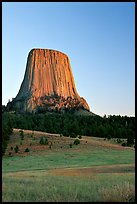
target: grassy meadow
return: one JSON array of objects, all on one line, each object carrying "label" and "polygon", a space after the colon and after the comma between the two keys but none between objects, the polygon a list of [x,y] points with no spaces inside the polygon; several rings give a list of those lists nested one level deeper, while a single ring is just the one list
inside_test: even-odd
[{"label": "grassy meadow", "polygon": [[[2,201],[5,202],[78,202],[131,202],[135,200],[135,150],[131,147],[124,147],[112,141],[107,141],[102,138],[96,138],[83,136],[80,140],[80,144],[76,145],[73,144],[75,138],[71,138],[58,135],[39,132],[24,131],[24,139],[21,141],[19,130],[15,129],[13,134],[12,134],[6,151],[6,155],[3,157],[2,164]],[[52,141],[52,146],[39,144],[40,139],[43,135],[47,137],[50,142]],[[19,147],[19,152],[15,154],[14,148],[17,144]],[[24,151],[28,146],[29,152]],[[70,148],[70,143],[73,146]]]}]

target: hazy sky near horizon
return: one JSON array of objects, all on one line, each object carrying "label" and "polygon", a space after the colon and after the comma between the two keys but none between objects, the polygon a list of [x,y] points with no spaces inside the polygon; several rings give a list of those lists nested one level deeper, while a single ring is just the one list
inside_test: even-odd
[{"label": "hazy sky near horizon", "polygon": [[16,97],[25,73],[27,58],[29,51],[33,48],[47,48],[61,51],[68,55],[71,65],[77,90],[80,96],[85,98],[90,107],[91,111],[102,116],[105,114],[108,115],[120,115],[135,116],[135,2],[51,2],[2,2],[2,104],[6,105],[9,99]]}]

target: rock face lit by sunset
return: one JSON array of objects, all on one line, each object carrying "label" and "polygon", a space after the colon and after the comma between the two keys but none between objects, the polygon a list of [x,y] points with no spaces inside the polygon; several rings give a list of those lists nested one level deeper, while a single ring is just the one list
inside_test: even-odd
[{"label": "rock face lit by sunset", "polygon": [[12,102],[12,109],[23,112],[24,111],[30,111],[28,112],[36,111],[39,109],[52,110],[77,109],[81,108],[89,111],[90,109],[85,99],[79,96],[78,92],[77,92],[71,67],[69,59],[67,55],[59,51],[48,49],[32,49],[29,53],[27,61],[26,70],[24,78],[19,91],[16,97]]}]

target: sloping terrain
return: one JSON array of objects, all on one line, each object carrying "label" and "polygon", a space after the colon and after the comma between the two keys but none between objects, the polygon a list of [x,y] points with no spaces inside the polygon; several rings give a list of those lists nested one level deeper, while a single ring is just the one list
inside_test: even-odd
[{"label": "sloping terrain", "polygon": [[[116,149],[123,150],[128,149],[132,149],[134,148],[128,147],[124,147],[119,144],[113,143],[112,142],[107,140],[107,141],[102,138],[90,137],[84,136],[80,139],[80,144],[78,145],[73,145],[74,141],[76,138],[65,137],[59,134],[55,134],[47,133],[39,131],[23,130],[23,134],[24,138],[22,140],[20,133],[20,129],[13,129],[13,133],[10,137],[10,140],[7,148],[6,153],[7,156],[18,155],[28,155],[25,151],[26,148],[30,149],[29,150],[29,155],[31,155],[35,153],[40,154],[50,150],[50,152],[53,151],[72,151],[70,152],[77,151],[82,151],[93,150],[97,148]],[[42,137],[46,137],[48,141],[48,145],[41,145],[40,142],[40,138]],[[20,148],[17,154],[13,149],[17,146],[16,145]],[[70,148],[70,144],[72,144],[72,148]]]}]

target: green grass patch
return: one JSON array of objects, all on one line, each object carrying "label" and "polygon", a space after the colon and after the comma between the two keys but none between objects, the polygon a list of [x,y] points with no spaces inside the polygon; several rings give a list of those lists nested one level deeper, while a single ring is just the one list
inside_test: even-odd
[{"label": "green grass patch", "polygon": [[3,157],[2,164],[2,171],[5,172],[11,172],[23,170],[47,169],[51,168],[64,167],[81,167],[96,166],[101,165],[122,164],[131,164],[135,163],[135,152],[132,150],[122,150],[100,149],[96,149],[98,150],[85,151],[79,152],[72,151],[63,152],[65,151],[53,152],[49,152],[44,155],[35,155],[21,156],[7,157]]}]

